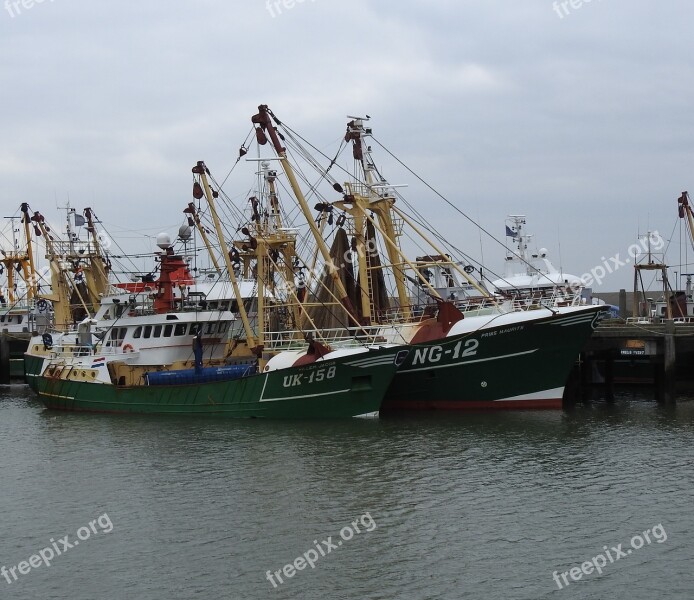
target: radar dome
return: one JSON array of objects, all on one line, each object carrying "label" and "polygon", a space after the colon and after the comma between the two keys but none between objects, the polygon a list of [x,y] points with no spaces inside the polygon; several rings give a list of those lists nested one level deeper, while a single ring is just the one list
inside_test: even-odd
[{"label": "radar dome", "polygon": [[191,238],[192,234],[192,227],[186,224],[182,224],[178,231],[178,237],[183,241],[187,241]]},{"label": "radar dome", "polygon": [[156,240],[157,245],[160,249],[165,250],[172,246],[171,238],[169,234],[165,232],[161,232],[163,233],[158,234]]}]

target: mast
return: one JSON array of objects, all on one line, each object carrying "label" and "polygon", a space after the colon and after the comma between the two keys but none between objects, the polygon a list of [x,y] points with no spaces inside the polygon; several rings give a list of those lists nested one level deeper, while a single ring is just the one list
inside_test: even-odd
[{"label": "mast", "polygon": [[[262,161],[261,166],[261,172],[263,179],[267,186],[267,196],[266,217],[261,221],[260,217],[256,221],[256,229],[260,238],[264,240],[277,259],[271,257],[268,267],[272,265],[282,272],[283,277],[291,294],[295,295],[291,289],[294,283],[294,261],[296,254],[296,243],[295,236],[289,232],[284,230],[276,184],[277,172],[271,168],[267,161]],[[290,307],[294,323],[299,323],[299,307],[297,303],[292,303]],[[283,258],[283,265],[276,264],[280,254]],[[274,291],[274,278],[268,280]],[[268,257],[267,251],[261,255]]]},{"label": "mast", "polygon": [[191,202],[183,212],[189,215],[189,225],[195,225],[203,240],[213,264],[219,275],[222,275],[222,270],[219,264],[216,256],[214,252],[206,231],[201,222],[198,209],[197,211],[195,204]]},{"label": "mast", "polygon": [[203,161],[199,161],[193,169],[193,173],[199,175],[202,182],[206,198],[210,207],[211,214],[217,234],[228,273],[237,301],[238,306],[246,336],[248,346],[253,349],[256,353],[262,352],[263,329],[259,326],[259,337],[257,344],[253,333],[233,267],[225,241],[220,221],[216,209],[214,199],[214,195],[211,189],[207,178],[208,170]]},{"label": "mast", "polygon": [[252,117],[252,121],[256,126],[256,134],[259,145],[264,145],[268,142],[265,132],[269,133],[273,147],[280,160],[291,187],[323,257],[326,262],[326,266],[340,296],[340,301],[349,314],[356,319],[357,315],[353,305],[333,263],[330,252],[315,223],[308,204],[303,194],[287,157],[286,150],[281,144],[276,129],[272,123],[269,110],[267,105],[258,106],[259,113]]},{"label": "mast", "polygon": [[666,317],[669,320],[673,318],[672,311],[672,305],[668,297],[670,289],[668,278],[668,266],[663,262],[656,262],[651,247],[651,233],[653,232],[648,231],[647,236],[648,237],[647,258],[647,262],[639,262],[638,258],[634,257],[634,304],[632,313],[634,317],[642,316],[638,314],[639,310],[637,301],[639,292],[638,287],[639,281],[641,284],[641,290],[643,294],[644,303],[646,296],[642,272],[645,271],[661,271],[663,287],[663,297],[665,301]]},{"label": "mast", "polygon": [[93,251],[89,251],[87,257],[89,260],[86,266],[88,273],[86,281],[90,296],[92,307],[95,313],[100,303],[102,296],[107,292],[109,283],[108,278],[108,267],[102,252],[101,242],[98,235],[95,225],[94,214],[91,208],[87,207],[84,211],[84,215],[86,219],[87,229],[92,239],[92,245]]},{"label": "mast", "polygon": [[19,256],[18,251],[18,243],[16,234],[15,223],[16,217],[5,217],[10,220],[10,224],[12,231],[12,249],[9,253],[3,250],[2,252],[3,256],[2,262],[7,272],[7,282],[9,302],[12,305],[16,304],[17,300],[15,293],[15,283],[14,279],[15,273],[15,264],[19,264],[17,260]]},{"label": "mast", "polygon": [[32,299],[36,296],[37,290],[36,272],[33,255],[33,250],[32,246],[30,220],[28,203],[22,203],[20,209],[23,214],[22,220],[24,225],[26,246],[26,252],[29,268],[29,276],[26,280],[28,300]]},{"label": "mast", "polygon": [[53,305],[54,315],[54,324],[56,328],[61,329],[66,328],[71,325],[73,320],[70,308],[70,291],[68,284],[67,277],[62,267],[60,258],[57,254],[53,238],[49,233],[48,228],[45,223],[45,219],[41,213],[35,212],[30,219],[38,229],[37,231],[44,237],[46,249],[46,257],[49,261],[49,266],[51,274],[51,295],[41,294],[41,297],[51,301]]},{"label": "mast", "polygon": [[[377,195],[378,199],[366,198],[368,204],[369,200],[377,202],[380,210],[376,211],[386,243],[386,249],[393,271],[398,296],[399,306],[406,320],[411,319],[410,301],[405,282],[405,274],[400,265],[405,258],[396,242],[397,238],[394,224],[390,210],[395,202],[394,198],[385,198],[381,195]],[[370,153],[370,147],[364,145],[364,135],[369,134],[371,130],[366,130],[362,118],[356,118],[348,123],[345,141],[353,141],[353,157],[361,166],[367,188],[367,192],[371,195],[375,195],[373,187],[376,183],[373,173],[375,169]],[[366,254],[359,253],[360,264],[359,268],[360,274],[366,271]],[[360,204],[360,210],[364,213],[365,206]],[[419,272],[415,268],[413,272]],[[386,205],[384,210],[382,204]]]},{"label": "mast", "polygon": [[[395,272],[396,265],[406,264],[412,268],[422,282],[427,286],[436,298],[440,296],[405,256],[397,242],[398,235],[393,216],[393,212],[416,232],[415,233],[434,249],[440,256],[444,257],[448,255],[395,206],[395,198],[391,195],[386,195],[385,190],[396,187],[389,185],[385,179],[375,177],[376,168],[371,155],[371,147],[366,144],[365,138],[372,135],[372,129],[364,127],[364,119],[357,117],[348,117],[354,119],[348,123],[345,139],[353,141],[353,157],[361,165],[367,190],[371,197],[369,208],[373,210],[372,206],[376,205],[380,209],[373,211],[378,215],[384,238],[387,242],[389,257]],[[449,265],[484,297],[492,297],[492,295],[454,261],[450,260]],[[408,299],[402,270],[398,266],[401,276],[396,278],[399,300]]]},{"label": "mast", "polygon": [[694,216],[689,200],[689,195],[687,191],[683,191],[678,201],[678,210],[680,218],[686,218],[690,236],[690,240],[694,247]]}]

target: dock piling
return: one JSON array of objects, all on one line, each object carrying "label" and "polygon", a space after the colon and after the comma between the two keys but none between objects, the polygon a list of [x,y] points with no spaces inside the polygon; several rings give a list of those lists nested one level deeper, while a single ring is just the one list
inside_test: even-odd
[{"label": "dock piling", "polygon": [[6,334],[2,333],[0,336],[0,384],[10,384],[10,351],[9,340]]}]

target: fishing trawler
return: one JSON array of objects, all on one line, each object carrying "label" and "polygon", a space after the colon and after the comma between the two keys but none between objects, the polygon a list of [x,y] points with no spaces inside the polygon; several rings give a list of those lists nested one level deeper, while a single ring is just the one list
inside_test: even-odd
[{"label": "fishing trawler", "polygon": [[[355,117],[350,119],[342,148],[351,146],[356,171],[343,186],[328,172],[337,162],[337,155],[326,169],[305,148],[305,141],[263,104],[252,119],[260,147],[269,144],[282,167],[315,241],[316,254],[321,256],[328,267],[325,274],[308,281],[310,291],[306,313],[316,321],[331,322],[347,331],[360,330],[393,343],[405,344],[413,348],[389,387],[382,409],[456,409],[561,408],[565,382],[582,346],[591,334],[604,309],[600,307],[537,305],[533,311],[505,307],[444,249],[445,240],[434,241],[425,235],[422,219],[376,168],[367,138],[373,138],[372,129],[364,126],[368,118]],[[422,263],[408,259],[399,242],[405,231],[428,245],[438,267],[454,272],[477,297],[468,292],[470,312],[441,293],[425,275]],[[294,156],[301,156],[330,184],[338,200],[323,194],[315,208],[319,217],[312,215],[284,145],[290,146]],[[409,296],[406,282],[415,280],[432,302],[424,309]],[[326,239],[334,238],[330,249]],[[407,206],[416,216],[406,214]]]},{"label": "fishing trawler", "polygon": [[[88,315],[71,330],[65,331],[46,332],[32,339],[26,362],[26,378],[31,383],[44,369],[46,361],[65,354],[86,353],[101,367],[109,368],[110,363],[124,362],[133,366],[149,366],[153,369],[162,369],[174,363],[193,365],[194,351],[190,341],[191,336],[198,336],[203,358],[208,364],[222,364],[228,336],[236,339],[239,332],[236,301],[230,283],[222,279],[198,281],[192,275],[185,257],[175,252],[170,236],[163,233],[157,237],[157,244],[161,251],[157,257],[160,275],[151,281],[136,283],[116,284],[108,295],[103,296],[95,313]],[[239,287],[243,300],[252,312],[255,282],[239,281]],[[179,236],[187,236],[189,232],[182,226]]]},{"label": "fishing trawler", "polygon": [[[677,324],[694,323],[694,285],[692,281],[694,273],[678,273],[685,278],[685,289],[678,288],[679,281],[675,281],[673,286],[669,272],[670,268],[665,262],[665,253],[656,251],[652,245],[653,238],[657,233],[649,231],[643,240],[639,240],[644,250],[643,254],[634,258],[634,285],[633,289],[634,299],[633,314],[627,321],[643,324],[671,319]],[[682,221],[687,238],[686,244],[694,246],[694,212],[691,206],[688,191],[683,191],[678,199],[678,218]],[[654,273],[661,287],[656,298],[649,298],[644,281],[643,273]],[[684,264],[680,268],[689,266]]]},{"label": "fishing trawler", "polygon": [[[185,264],[162,236],[160,246],[163,251],[160,277],[151,290],[141,289],[152,301],[152,307],[138,300],[137,293],[127,303],[113,302],[116,298],[107,296],[94,321],[87,317],[79,325],[74,343],[55,345],[45,338],[35,347],[32,386],[47,407],[60,410],[216,416],[221,417],[326,418],[371,415],[378,413],[384,393],[409,350],[386,342],[376,344],[355,338],[327,344],[320,329],[284,331],[281,340],[266,336],[266,326],[270,313],[298,314],[298,306],[291,310],[289,301],[280,305],[274,298],[275,276],[283,273],[277,262],[282,256],[282,264],[293,265],[294,237],[291,233],[259,220],[252,233],[248,228],[249,244],[240,244],[244,254],[227,250],[223,229],[214,204],[219,192],[210,188],[208,168],[200,161],[194,168],[193,196],[206,197],[235,303],[223,292],[216,298],[183,290],[191,284]],[[248,265],[254,258],[256,315],[254,320],[244,300],[249,299],[237,277],[241,261]],[[153,357],[169,358],[177,352],[176,338],[187,341],[194,356],[192,361],[153,362]],[[205,334],[224,335],[223,356],[204,356]],[[111,322],[107,335],[95,341],[92,325]],[[243,338],[231,334],[237,315],[242,325]],[[195,302],[193,319],[186,309],[192,297]],[[274,273],[268,294],[266,273]],[[122,327],[118,320],[126,318],[129,325]],[[146,346],[151,339],[159,347]]]},{"label": "fishing trawler", "polygon": [[[12,231],[10,236],[4,236],[11,247],[0,249],[0,276],[4,276],[7,285],[0,287],[0,331],[10,334],[32,332],[38,327],[47,326],[50,320],[50,307],[44,303],[39,302],[37,307],[36,299],[41,285],[34,259],[28,204],[22,203],[19,217],[10,217]],[[15,226],[15,220],[20,220],[22,228]],[[23,240],[20,232],[23,228]]]}]

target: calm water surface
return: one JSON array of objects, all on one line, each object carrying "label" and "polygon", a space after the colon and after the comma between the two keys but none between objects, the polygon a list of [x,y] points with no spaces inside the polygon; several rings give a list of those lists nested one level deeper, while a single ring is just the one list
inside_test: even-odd
[{"label": "calm water surface", "polygon": [[[45,411],[23,385],[0,389],[0,566],[13,567],[55,542],[62,555],[13,581],[0,577],[0,599],[265,599],[493,599],[585,598],[686,599],[694,597],[694,401],[681,401],[675,409],[659,408],[645,396],[623,393],[612,407],[600,401],[565,412],[401,417],[395,419],[308,423],[196,420],[63,414]],[[551,576],[577,567],[613,546],[631,549],[631,537],[660,524],[666,534],[617,561],[560,589]],[[315,548],[314,539],[326,553],[309,566],[273,586],[266,576]],[[58,539],[78,540],[78,529],[85,539],[67,551]],[[329,535],[336,548],[325,551]]]}]

